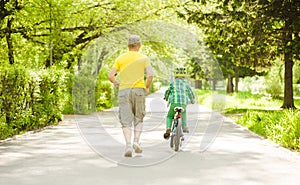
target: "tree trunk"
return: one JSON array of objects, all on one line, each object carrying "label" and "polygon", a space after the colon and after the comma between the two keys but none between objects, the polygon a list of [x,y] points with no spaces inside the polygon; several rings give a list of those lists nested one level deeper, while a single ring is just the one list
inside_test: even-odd
[{"label": "tree trunk", "polygon": [[[101,53],[97,61],[96,68],[96,75],[98,75],[103,63],[104,57],[109,53],[107,49],[106,51],[106,48],[103,48]],[[96,52],[98,52],[97,50]]]},{"label": "tree trunk", "polygon": [[212,87],[213,91],[216,91],[217,79],[215,78],[213,78],[212,83]]},{"label": "tree trunk", "polygon": [[83,59],[79,58],[77,60],[78,71],[82,70],[81,69],[82,60]]},{"label": "tree trunk", "polygon": [[233,79],[231,75],[229,73],[228,78],[227,87],[226,92],[229,93],[233,93]]},{"label": "tree trunk", "polygon": [[195,80],[195,88],[198,89],[202,89],[202,80]]},{"label": "tree trunk", "polygon": [[8,56],[9,62],[10,64],[14,64],[14,56],[13,45],[11,35],[11,28],[13,20],[13,18],[9,18],[7,24],[8,32],[7,30],[6,38],[8,50]]},{"label": "tree trunk", "polygon": [[283,47],[285,48],[284,55],[285,68],[284,75],[284,101],[282,106],[280,107],[283,108],[295,108],[293,96],[293,64],[294,66],[292,51],[291,46],[290,48],[289,44],[292,40],[292,33],[290,29],[290,22],[289,20],[285,22],[285,25],[283,31],[283,42],[284,46]]},{"label": "tree trunk", "polygon": [[238,89],[239,77],[239,72],[237,67],[235,70],[235,92],[238,93]]},{"label": "tree trunk", "polygon": [[293,96],[293,80],[292,82],[293,74],[293,67],[294,63],[292,59],[292,54],[290,53],[285,53],[284,57],[285,63],[284,80],[284,101],[282,107],[283,108],[295,108]]}]

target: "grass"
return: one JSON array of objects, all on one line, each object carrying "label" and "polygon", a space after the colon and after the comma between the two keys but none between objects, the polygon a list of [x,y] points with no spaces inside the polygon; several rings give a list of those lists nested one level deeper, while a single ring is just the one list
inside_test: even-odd
[{"label": "grass", "polygon": [[300,110],[292,110],[270,111],[265,111],[249,110],[242,116],[238,118],[237,123],[242,125],[248,128],[254,132],[279,144],[287,148],[292,149],[296,151],[300,151]]},{"label": "grass", "polygon": [[[237,122],[237,123],[246,127],[250,130],[281,145],[285,147],[300,152],[300,110],[296,109],[292,110],[284,110],[280,109],[281,105],[283,104],[283,100],[275,99],[267,96],[256,94],[252,94],[248,92],[243,92],[235,93],[231,95],[226,95],[219,92],[214,92],[206,90],[198,90],[197,92],[198,102],[203,105],[207,107],[212,107],[215,111],[214,104],[222,105],[223,108],[217,107],[226,115],[224,116],[230,117]],[[300,100],[295,98],[294,102],[296,107],[300,108]],[[211,98],[217,94],[223,98]],[[222,101],[216,101],[216,99],[221,100]]]}]

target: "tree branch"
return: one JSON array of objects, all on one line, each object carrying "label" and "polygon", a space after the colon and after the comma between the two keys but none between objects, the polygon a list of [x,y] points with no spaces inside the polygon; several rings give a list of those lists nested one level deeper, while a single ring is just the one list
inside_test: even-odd
[{"label": "tree branch", "polygon": [[12,15],[17,11],[21,10],[24,7],[20,5],[18,1],[19,0],[14,0],[12,4],[14,5],[12,9],[10,10],[8,10],[5,8],[8,3],[10,3],[10,0],[1,0],[0,5],[0,19],[1,21],[4,20],[5,17]]}]

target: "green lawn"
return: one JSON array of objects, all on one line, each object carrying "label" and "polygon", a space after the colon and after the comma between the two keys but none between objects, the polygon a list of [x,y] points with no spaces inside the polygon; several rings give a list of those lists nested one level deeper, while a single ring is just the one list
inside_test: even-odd
[{"label": "green lawn", "polygon": [[[264,95],[252,94],[249,92],[241,92],[230,95],[225,95],[224,93],[208,91],[209,90],[197,90],[198,102],[203,105],[215,109],[215,107],[225,115],[225,116],[230,117],[239,124],[244,126],[256,133],[277,143],[285,147],[293,150],[300,151],[300,112],[298,109],[292,110],[283,110],[279,108],[283,104],[283,100],[275,99]],[[295,106],[300,109],[300,100],[295,97]],[[216,93],[223,98],[213,98]]]},{"label": "green lawn", "polygon": [[[226,96],[224,92],[215,92],[208,90],[196,90],[197,94],[198,102],[203,105],[208,107],[212,107],[214,103],[215,104],[218,104],[216,103],[222,104],[223,108],[222,109],[226,110],[226,112],[235,110],[239,113],[239,110],[243,111],[243,109],[253,109],[272,110],[276,110],[280,109],[281,105],[283,104],[283,100],[278,99],[274,99],[268,96],[256,94],[252,94],[249,92],[244,92],[234,93],[231,95],[227,95]],[[218,93],[218,95],[222,95],[224,96],[220,102],[215,101],[213,97],[214,93]],[[299,98],[295,98],[295,106],[300,109],[300,100]]]}]

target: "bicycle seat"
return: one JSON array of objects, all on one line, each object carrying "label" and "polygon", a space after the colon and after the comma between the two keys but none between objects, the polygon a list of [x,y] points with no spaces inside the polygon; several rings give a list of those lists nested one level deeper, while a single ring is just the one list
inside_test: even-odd
[{"label": "bicycle seat", "polygon": [[175,106],[174,111],[179,112],[184,112],[184,108],[182,107],[176,107]]}]

